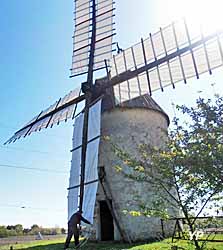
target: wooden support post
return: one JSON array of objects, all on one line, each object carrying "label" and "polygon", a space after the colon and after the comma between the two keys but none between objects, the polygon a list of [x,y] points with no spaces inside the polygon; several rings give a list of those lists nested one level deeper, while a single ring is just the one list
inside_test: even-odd
[{"label": "wooden support post", "polygon": [[121,228],[119,221],[115,212],[112,205],[111,204],[109,200],[109,197],[105,187],[104,183],[106,183],[106,186],[108,190],[113,201],[114,201],[114,199],[110,191],[111,191],[107,182],[106,179],[105,175],[104,170],[99,173],[99,177],[102,188],[106,199],[106,202],[113,218],[120,234],[124,242],[127,242],[131,244],[132,242],[129,236],[128,236],[123,228]]},{"label": "wooden support post", "polygon": [[176,230],[177,223],[175,223],[174,230],[172,237],[172,244],[174,239],[175,238]]},{"label": "wooden support post", "polygon": [[177,225],[178,237],[181,238],[181,230],[179,220],[177,220]]},{"label": "wooden support post", "polygon": [[165,220],[161,219],[161,226],[162,234],[163,238],[165,238],[165,234],[164,225],[164,221]]}]

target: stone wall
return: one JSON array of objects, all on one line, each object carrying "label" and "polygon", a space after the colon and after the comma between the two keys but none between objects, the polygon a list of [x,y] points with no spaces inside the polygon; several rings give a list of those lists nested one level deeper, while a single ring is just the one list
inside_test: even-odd
[{"label": "stone wall", "polygon": [[[115,170],[114,166],[121,163],[112,150],[110,142],[102,139],[100,144],[99,155],[99,167],[104,166],[107,178],[113,198],[113,207],[117,213],[120,224],[125,230],[128,235],[133,241],[146,240],[157,237],[157,235],[161,233],[161,224],[159,218],[147,218],[143,216],[138,217],[134,217],[130,215],[125,215],[122,211],[126,209],[135,210],[134,197],[139,194],[141,198],[148,203],[152,199],[153,195],[151,188],[148,184],[144,184],[125,178]],[[168,123],[165,115],[160,112],[144,108],[117,108],[110,111],[104,112],[102,115],[102,136],[109,136],[112,140],[114,142],[133,156],[138,157],[136,148],[138,144],[146,143],[158,147],[162,146],[166,137],[165,131],[167,131]],[[99,186],[95,211],[95,219],[96,239],[100,240],[100,213],[98,205],[100,200],[104,200],[105,198],[100,186]],[[114,236],[115,240],[120,240],[120,236],[116,226],[114,224],[115,228]]]}]

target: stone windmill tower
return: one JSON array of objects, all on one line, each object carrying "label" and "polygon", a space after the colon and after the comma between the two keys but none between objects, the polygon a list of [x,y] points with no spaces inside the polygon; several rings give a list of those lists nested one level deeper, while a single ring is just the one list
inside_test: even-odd
[{"label": "stone windmill tower", "polygon": [[[161,224],[158,218],[133,217],[129,215],[124,215],[123,211],[130,206],[132,210],[137,209],[134,205],[130,205],[136,194],[141,196],[142,200],[148,203],[153,195],[148,184],[144,184],[125,178],[115,170],[114,166],[119,160],[113,151],[109,142],[105,140],[101,140],[99,151],[99,166],[105,175],[104,180],[99,187],[97,193],[95,212],[95,228],[97,240],[121,240],[123,236],[128,240],[134,241],[141,240],[145,240],[149,238],[154,238],[161,233]],[[134,156],[137,152],[137,144],[146,143],[159,147],[163,145],[166,136],[162,131],[167,131],[169,123],[169,118],[159,105],[147,94],[146,95],[138,97],[126,102],[122,103],[122,106],[113,108],[109,99],[109,95],[102,103],[102,111],[101,126],[102,136],[109,136],[115,144],[124,149]]]},{"label": "stone windmill tower", "polygon": [[[168,117],[156,103],[150,97],[154,91],[159,90],[163,91],[165,87],[171,86],[175,88],[176,83],[181,82],[186,83],[188,78],[194,77],[199,78],[200,74],[208,72],[212,75],[212,70],[223,65],[223,52],[222,48],[223,34],[218,32],[206,35],[199,31],[191,35],[185,20],[175,22],[163,28],[124,51],[118,50],[118,54],[112,56],[116,43],[113,43],[114,29],[114,0],[75,0],[75,20],[74,45],[72,61],[71,77],[86,74],[86,82],[80,83],[80,88],[72,91],[49,107],[41,112],[11,137],[6,143],[14,142],[44,128],[48,128],[67,120],[75,118],[72,153],[72,162],[68,192],[68,219],[76,210],[83,211],[83,216],[93,223],[95,218],[96,238],[101,239],[106,238],[103,228],[107,216],[111,232],[113,227],[113,239],[134,240],[153,237],[152,232],[158,232],[156,221],[146,221],[139,218],[134,221],[130,218],[122,217],[121,211],[132,197],[134,190],[138,190],[147,201],[151,197],[144,192],[146,187],[140,187],[133,183],[124,182],[113,170],[111,166],[115,158],[109,150],[108,146],[102,140],[100,144],[101,135],[111,134],[117,141],[122,138],[120,145],[125,144],[133,152],[136,143],[147,140],[155,145],[163,143],[157,139],[160,132],[159,128],[168,129]],[[109,214],[105,204],[102,191],[98,187],[99,179],[98,172],[103,165],[109,184],[108,197],[111,201],[110,209],[113,219],[109,219]],[[106,76],[101,79],[94,79],[94,71],[106,69]],[[82,111],[77,115],[77,107],[78,103],[82,103]],[[107,100],[106,95],[114,96],[114,99]],[[97,208],[94,207],[97,198]],[[98,160],[99,150],[100,145],[100,156]]]}]

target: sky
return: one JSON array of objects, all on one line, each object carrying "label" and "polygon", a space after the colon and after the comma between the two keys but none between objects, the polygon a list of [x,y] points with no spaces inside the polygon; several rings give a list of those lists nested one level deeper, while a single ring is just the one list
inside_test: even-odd
[{"label": "sky", "polygon": [[[8,146],[3,146],[4,142],[17,130],[42,110],[50,105],[71,90],[79,86],[85,77],[69,78],[72,53],[73,15],[73,0],[50,0],[46,1],[13,0],[1,2],[0,14],[1,31],[0,36],[0,52],[1,58],[0,73],[1,77],[0,82],[0,195],[0,224],[5,225],[21,223],[26,227],[36,224],[51,227],[56,225],[65,226],[67,219],[67,191],[71,156],[70,149],[71,149],[73,121],[67,122],[48,130],[42,131]],[[197,0],[195,6],[192,0],[185,1],[181,0],[116,0],[116,15],[115,19],[117,35],[115,39],[122,48],[126,48],[140,41],[141,37],[145,38],[151,33],[158,31],[159,27],[165,26],[171,22],[186,14],[191,18],[192,23],[205,18],[209,20],[209,25],[216,28],[220,22],[217,14],[221,1],[216,0],[208,1]],[[179,83],[174,91],[170,88],[166,89],[164,93],[156,93],[154,97],[167,113],[172,121],[174,111],[172,103],[179,104],[193,105],[199,96],[210,98],[216,93],[222,95],[223,89],[221,82],[223,74],[222,68],[215,71],[212,76],[206,74],[202,76],[200,80],[190,80],[188,84]],[[204,6],[198,15],[199,4]],[[206,11],[211,13],[208,19]],[[26,168],[37,168],[31,170]]]}]

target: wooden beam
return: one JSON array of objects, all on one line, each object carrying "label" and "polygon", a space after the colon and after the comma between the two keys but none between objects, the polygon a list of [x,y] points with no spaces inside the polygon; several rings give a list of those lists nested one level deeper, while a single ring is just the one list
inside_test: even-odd
[{"label": "wooden beam", "polygon": [[124,72],[112,78],[110,82],[108,82],[108,85],[103,87],[105,88],[119,84],[125,81],[129,80],[146,71],[151,69],[156,68],[160,65],[175,58],[180,56],[185,53],[192,50],[192,49],[197,47],[210,40],[216,38],[219,33],[220,32],[217,32],[213,34],[205,37],[204,39],[201,39],[193,43],[191,43],[191,45],[186,46],[176,51],[169,54],[168,55],[156,60],[135,70]]},{"label": "wooden beam", "polygon": [[63,105],[62,105],[59,107],[58,107],[50,112],[40,117],[34,121],[28,124],[21,129],[16,132],[15,134],[18,133],[27,128],[34,125],[36,123],[50,116],[52,116],[59,111],[72,105],[80,102],[84,100],[85,99],[85,95],[81,95],[81,96],[75,98],[68,102]]},{"label": "wooden beam", "polygon": [[[141,43],[143,52],[144,61],[145,65],[147,65],[147,61],[145,48],[143,39],[141,39]],[[146,72],[147,79],[149,90],[150,96],[152,96],[151,86],[150,81],[149,72],[147,69]],[[139,91],[140,95],[141,95],[141,94]]]},{"label": "wooden beam", "polygon": [[95,49],[96,37],[96,0],[92,0],[92,26],[91,43],[89,59],[89,64],[87,80],[85,86],[87,86],[85,95],[86,97],[84,116],[83,127],[82,136],[82,140],[81,161],[81,171],[80,190],[79,207],[79,211],[82,212],[83,206],[84,193],[85,185],[84,187],[85,177],[86,156],[88,140],[88,126],[89,112],[90,106],[92,99],[93,74],[94,60]]},{"label": "wooden beam", "polygon": [[[106,190],[102,179],[100,179],[100,181],[102,188],[103,191],[106,199],[106,202],[113,218],[120,234],[124,242],[127,242],[131,244],[131,241],[129,237],[127,237],[124,231],[121,227],[118,219],[110,202],[109,199],[108,195]],[[113,201],[113,196],[112,199]]]}]

